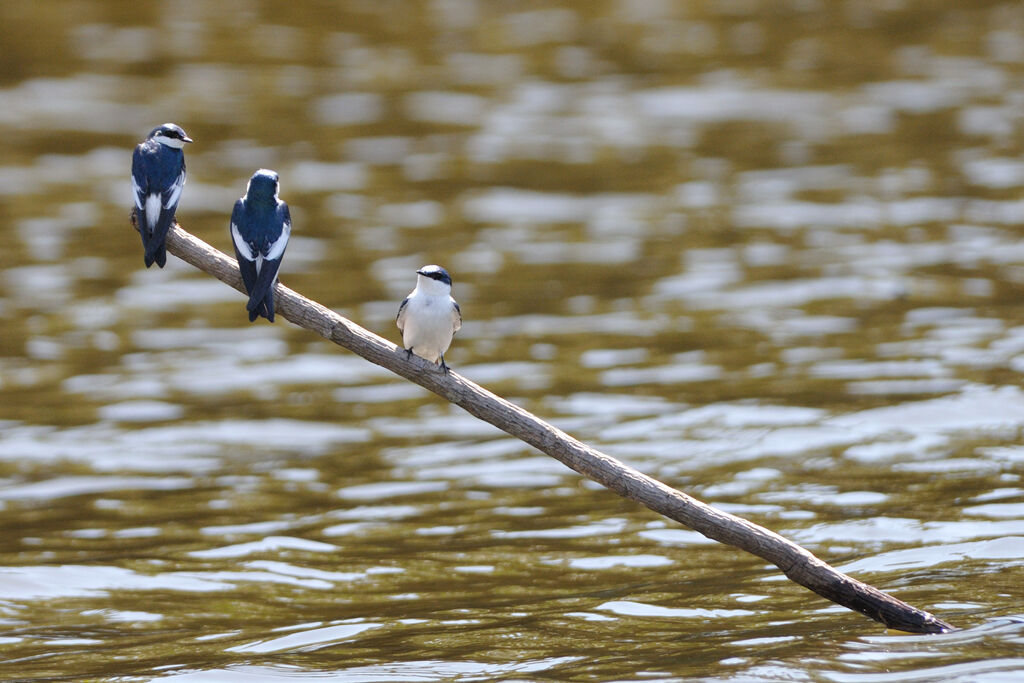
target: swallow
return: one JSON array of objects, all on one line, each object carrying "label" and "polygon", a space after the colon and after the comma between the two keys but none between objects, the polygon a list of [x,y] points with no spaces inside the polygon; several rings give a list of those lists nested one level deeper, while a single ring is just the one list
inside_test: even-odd
[{"label": "swallow", "polygon": [[461,308],[451,295],[452,283],[450,275],[444,268],[436,265],[428,265],[417,270],[417,282],[415,288],[401,303],[396,319],[397,327],[402,335],[403,343],[407,356],[415,354],[440,366],[446,374],[450,371],[442,356],[448,349],[456,332],[461,328],[462,322]]},{"label": "swallow", "polygon": [[166,263],[165,237],[170,227],[175,221],[175,214],[186,179],[186,169],[183,150],[184,145],[193,141],[180,126],[172,123],[166,123],[153,129],[144,141],[135,147],[132,160],[131,186],[134,199],[133,223],[141,236],[144,249],[144,261],[147,269],[155,262],[161,269]]},{"label": "swallow", "polygon": [[261,169],[253,174],[247,186],[246,195],[235,202],[230,223],[230,233],[245,288],[249,295],[247,306],[250,323],[260,315],[274,322],[274,306],[273,293],[281,263],[291,232],[291,220],[288,205],[278,197],[280,186],[278,174],[273,170]]}]

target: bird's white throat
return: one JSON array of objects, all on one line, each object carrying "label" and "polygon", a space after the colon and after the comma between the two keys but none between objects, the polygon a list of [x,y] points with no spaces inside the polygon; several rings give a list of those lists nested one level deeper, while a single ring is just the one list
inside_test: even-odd
[{"label": "bird's white throat", "polygon": [[425,295],[432,296],[449,296],[452,288],[447,284],[419,274],[416,289]]},{"label": "bird's white throat", "polygon": [[177,138],[168,137],[163,135],[157,135],[154,139],[160,143],[171,148],[178,149],[182,149],[186,143],[185,141]]}]

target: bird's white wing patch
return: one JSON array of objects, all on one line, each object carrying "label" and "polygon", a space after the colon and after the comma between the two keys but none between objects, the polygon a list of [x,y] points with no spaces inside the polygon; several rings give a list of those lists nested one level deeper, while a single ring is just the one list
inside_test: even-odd
[{"label": "bird's white wing patch", "polygon": [[179,175],[171,189],[171,193],[167,200],[164,204],[163,208],[168,209],[176,205],[179,200],[185,181],[185,172],[183,172]]},{"label": "bird's white wing patch", "polygon": [[253,261],[254,257],[251,249],[249,245],[242,237],[236,224],[232,223],[230,227],[233,241],[239,253],[248,261]]},{"label": "bird's white wing patch", "polygon": [[270,260],[277,260],[281,258],[285,250],[290,236],[291,228],[291,223],[284,223],[282,229],[282,233],[275,242],[271,244],[268,250],[266,258]]},{"label": "bird's white wing patch", "polygon": [[143,196],[142,190],[133,174],[131,178],[131,183],[134,200],[137,209],[141,211],[143,208]]}]

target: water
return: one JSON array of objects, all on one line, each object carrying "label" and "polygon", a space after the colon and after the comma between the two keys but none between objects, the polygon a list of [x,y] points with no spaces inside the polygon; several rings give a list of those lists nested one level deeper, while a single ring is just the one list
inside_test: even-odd
[{"label": "water", "polygon": [[[1024,545],[1024,340],[1021,125],[1024,13],[1013,4],[912,2],[540,3],[525,8],[474,2],[289,3],[287,12],[246,2],[180,3],[4,3],[0,10],[0,324],[0,611],[3,678],[20,680],[187,681],[661,680],[1004,681],[1024,672],[1024,615],[1019,607]],[[256,167],[276,168],[296,225],[281,276],[288,285],[394,341],[396,306],[426,262],[448,266],[466,321],[446,359],[455,369],[607,452],[710,503],[782,532],[842,569],[963,628],[935,638],[894,634],[781,578],[778,570],[638,508],[426,392],[286,322],[247,324],[241,295],[176,260],[147,272],[127,221],[130,150],[153,125],[172,119],[194,138],[179,219],[195,235],[228,250],[227,214]]]}]

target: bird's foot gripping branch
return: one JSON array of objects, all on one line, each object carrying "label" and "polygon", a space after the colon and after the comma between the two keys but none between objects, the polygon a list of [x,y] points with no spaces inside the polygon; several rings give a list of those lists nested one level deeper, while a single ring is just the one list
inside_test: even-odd
[{"label": "bird's foot gripping branch", "polygon": [[[278,313],[295,324],[313,332],[433,392],[475,416],[490,423],[615,492],[718,541],[756,555],[778,566],[788,578],[824,597],[890,627],[911,633],[940,633],[954,629],[951,625],[856,579],[843,574],[798,545],[765,528],[705,504],[590,447],[521,408],[501,398],[456,373],[437,372],[437,366],[401,348],[286,287],[278,284],[273,295]],[[167,251],[244,293],[244,288],[237,262],[174,225],[166,237]]]}]

